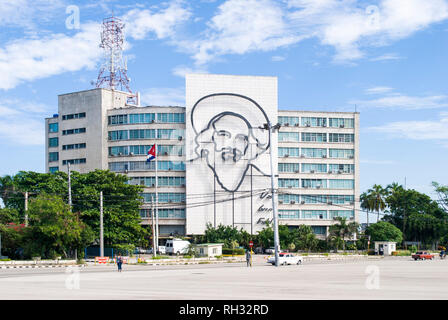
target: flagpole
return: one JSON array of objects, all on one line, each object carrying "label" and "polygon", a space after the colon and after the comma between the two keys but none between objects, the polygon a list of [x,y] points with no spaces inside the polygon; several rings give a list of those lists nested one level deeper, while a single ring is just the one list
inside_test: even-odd
[{"label": "flagpole", "polygon": [[155,170],[156,176],[155,187],[156,185],[155,192],[155,214],[156,226],[155,230],[156,240],[156,249],[158,252],[159,242],[159,230],[158,211],[158,161],[157,144],[155,144],[155,156],[156,164],[155,162],[156,167]]}]

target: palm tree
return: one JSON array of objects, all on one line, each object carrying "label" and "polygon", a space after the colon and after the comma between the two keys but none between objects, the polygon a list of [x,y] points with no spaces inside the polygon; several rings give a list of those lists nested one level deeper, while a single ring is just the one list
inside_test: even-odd
[{"label": "palm tree", "polygon": [[347,223],[347,219],[342,217],[336,217],[333,219],[339,223],[337,223],[331,226],[330,226],[329,230],[330,234],[333,238],[338,238],[338,237],[342,239],[344,253],[345,251],[345,238],[356,233],[358,228],[358,223],[354,222]]},{"label": "palm tree", "polygon": [[375,184],[372,188],[367,191],[367,196],[368,200],[367,202],[369,206],[370,211],[375,211],[378,213],[378,217],[377,221],[381,220],[380,219],[380,211],[384,211],[387,205],[386,204],[385,199],[388,195],[388,193],[387,189],[384,189],[381,185],[377,185]]},{"label": "palm tree", "polygon": [[371,200],[366,192],[365,192],[360,195],[360,199],[361,203],[360,204],[361,208],[367,211],[367,228],[369,225],[369,213],[372,206],[370,202]]}]

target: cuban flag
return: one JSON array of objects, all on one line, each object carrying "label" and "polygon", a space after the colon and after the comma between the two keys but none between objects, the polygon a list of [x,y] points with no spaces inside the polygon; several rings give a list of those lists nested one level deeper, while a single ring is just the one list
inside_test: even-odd
[{"label": "cuban flag", "polygon": [[155,143],[150,149],[148,152],[147,157],[147,162],[149,162],[154,159],[156,158],[156,150],[155,145],[156,147]]}]

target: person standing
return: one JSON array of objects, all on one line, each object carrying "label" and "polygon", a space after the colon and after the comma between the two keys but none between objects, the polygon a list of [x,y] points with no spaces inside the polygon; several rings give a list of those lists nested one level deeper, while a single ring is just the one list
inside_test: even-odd
[{"label": "person standing", "polygon": [[123,261],[120,255],[117,259],[118,272],[121,272],[122,270],[122,265]]},{"label": "person standing", "polygon": [[251,266],[251,252],[248,250],[246,250],[246,257],[247,267]]}]

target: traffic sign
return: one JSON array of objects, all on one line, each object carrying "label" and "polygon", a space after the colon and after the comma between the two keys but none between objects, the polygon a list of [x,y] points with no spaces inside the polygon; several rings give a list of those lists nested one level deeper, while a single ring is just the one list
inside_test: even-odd
[{"label": "traffic sign", "polygon": [[249,244],[250,247],[253,247],[253,241],[250,241]]}]

